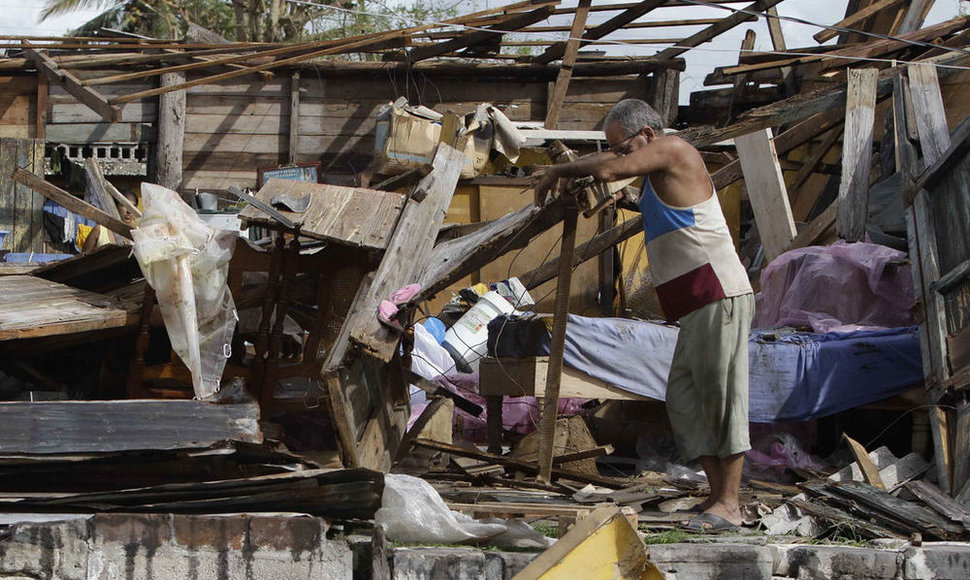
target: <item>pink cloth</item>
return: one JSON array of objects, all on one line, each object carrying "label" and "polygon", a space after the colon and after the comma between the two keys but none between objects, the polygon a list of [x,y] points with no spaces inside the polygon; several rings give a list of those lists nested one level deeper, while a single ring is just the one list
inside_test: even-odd
[{"label": "pink cloth", "polygon": [[779,326],[810,327],[814,332],[849,331],[864,328],[889,328],[910,326],[916,323],[910,309],[915,300],[907,254],[884,246],[862,242],[849,244],[841,241],[826,247],[811,246],[786,252],[771,262],[761,274],[761,290],[756,296],[757,306],[753,324],[757,329]]},{"label": "pink cloth", "polygon": [[[539,415],[538,403],[534,397],[503,397],[503,429],[526,434],[538,429]],[[458,374],[438,377],[437,381],[447,389],[464,397],[484,408],[486,405],[485,398],[478,394],[478,378],[477,374]],[[457,408],[453,419],[456,427],[461,425],[461,439],[475,443],[487,443],[487,411],[483,411],[480,417],[475,417]],[[580,406],[588,399],[570,398],[559,399],[558,414],[563,415],[575,415],[581,411]]]}]

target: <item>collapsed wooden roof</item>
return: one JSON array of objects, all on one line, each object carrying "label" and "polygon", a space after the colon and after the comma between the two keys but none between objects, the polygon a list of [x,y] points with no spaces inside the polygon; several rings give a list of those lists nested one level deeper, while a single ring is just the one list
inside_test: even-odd
[{"label": "collapsed wooden roof", "polygon": [[[737,65],[719,67],[705,78],[705,86],[734,85],[727,107],[734,110],[746,91],[774,94],[774,99],[794,94],[804,82],[832,82],[844,77],[843,69],[862,63],[884,69],[894,61],[943,60],[966,55],[966,19],[959,18],[920,30],[919,26],[933,0],[863,0],[850,2],[847,16],[836,25],[824,27],[815,37],[820,43],[838,37],[837,44],[789,49],[781,33],[781,20],[775,8],[782,0],[757,0],[742,7],[730,0],[660,0],[595,4],[590,0],[578,0],[575,6],[561,6],[559,1],[527,0],[434,23],[337,39],[291,44],[212,42],[210,37],[192,32],[182,41],[117,36],[48,38],[21,36],[0,37],[0,45],[10,56],[0,60],[0,71],[36,68],[109,121],[118,121],[121,105],[172,91],[255,74],[270,76],[274,69],[311,64],[331,74],[347,67],[360,70],[464,68],[470,72],[501,68],[503,74],[554,75],[557,79],[545,125],[554,125],[570,77],[645,73],[664,68],[684,69],[683,54],[742,24],[764,18],[768,25],[773,51],[753,52],[753,32],[743,43]],[[132,93],[107,96],[99,90],[102,86],[190,71],[203,72],[191,78]],[[583,53],[579,49],[616,45],[669,45],[648,56],[622,57]],[[677,19],[657,20],[653,15],[665,8],[678,8]],[[689,16],[715,7],[726,10],[724,18]],[[382,61],[347,60],[359,54],[379,55]],[[524,55],[508,52],[525,46],[540,53]],[[591,14],[610,16],[604,21],[593,25]]]}]

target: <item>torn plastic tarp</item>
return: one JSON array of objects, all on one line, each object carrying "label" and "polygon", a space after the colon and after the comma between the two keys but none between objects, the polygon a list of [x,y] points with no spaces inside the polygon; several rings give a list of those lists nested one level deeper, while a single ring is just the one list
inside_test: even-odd
[{"label": "torn plastic tarp", "polygon": [[761,292],[756,295],[757,308],[753,323],[753,328],[767,328],[779,326],[808,327],[815,332],[848,332],[865,328],[887,328],[906,327],[916,324],[910,309],[915,301],[908,257],[905,253],[880,245],[862,242],[849,244],[841,241],[826,247],[812,246],[786,252],[771,262],[761,274]]},{"label": "torn plastic tarp", "polygon": [[135,256],[149,285],[154,289],[172,346],[191,372],[196,397],[203,400],[218,392],[221,376],[227,359],[236,319],[234,303],[227,284],[228,266],[238,235],[234,232],[210,227],[174,192],[158,185],[143,183],[141,190],[145,211],[132,233]]}]

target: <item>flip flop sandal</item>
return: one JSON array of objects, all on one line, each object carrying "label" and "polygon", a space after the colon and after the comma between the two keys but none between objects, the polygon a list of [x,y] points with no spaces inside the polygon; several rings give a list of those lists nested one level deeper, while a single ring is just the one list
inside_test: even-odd
[{"label": "flip flop sandal", "polygon": [[690,521],[686,527],[687,530],[703,533],[740,532],[741,527],[720,516],[708,512],[704,512]]}]

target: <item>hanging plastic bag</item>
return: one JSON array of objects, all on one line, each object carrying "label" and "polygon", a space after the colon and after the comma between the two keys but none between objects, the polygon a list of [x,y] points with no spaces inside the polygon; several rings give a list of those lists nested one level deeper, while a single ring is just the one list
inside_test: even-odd
[{"label": "hanging plastic bag", "polygon": [[173,348],[191,372],[196,398],[206,399],[217,392],[237,319],[231,294],[227,285],[228,265],[238,235],[234,232],[210,227],[173,191],[154,184],[143,183],[141,190],[145,210],[132,234],[134,242],[134,254],[148,283],[155,291],[165,325]]}]

